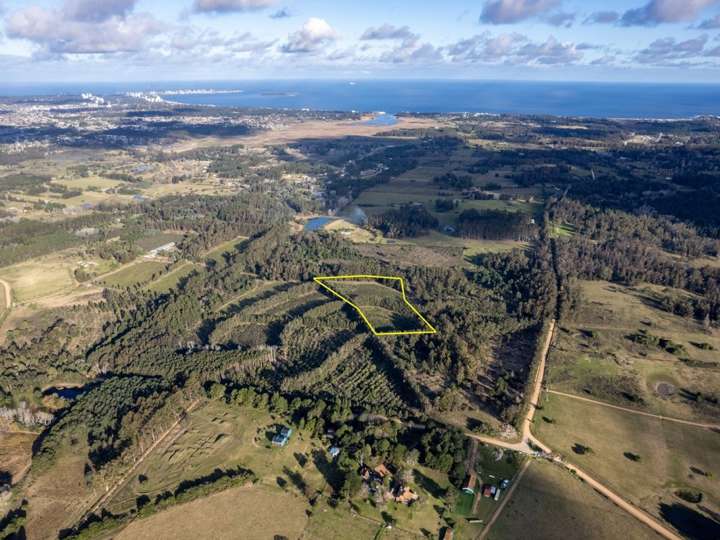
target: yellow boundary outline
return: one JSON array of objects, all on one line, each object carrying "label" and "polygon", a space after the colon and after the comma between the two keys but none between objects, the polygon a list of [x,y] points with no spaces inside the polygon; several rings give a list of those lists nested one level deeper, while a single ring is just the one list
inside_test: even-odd
[{"label": "yellow boundary outline", "polygon": [[[403,277],[394,276],[372,275],[343,275],[341,276],[320,276],[312,278],[316,283],[324,288],[334,295],[348,304],[355,309],[375,336],[398,335],[410,335],[433,334],[438,332],[407,299],[405,286]],[[351,279],[370,279],[375,280],[382,279],[399,281],[402,298],[406,305],[411,309],[428,328],[424,330],[400,331],[378,332],[371,323],[361,308],[345,297],[324,283],[322,281],[345,280]]]}]

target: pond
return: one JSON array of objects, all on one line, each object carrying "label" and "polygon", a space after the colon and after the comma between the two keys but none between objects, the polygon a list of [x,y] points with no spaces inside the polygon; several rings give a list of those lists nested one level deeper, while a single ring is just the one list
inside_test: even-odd
[{"label": "pond", "polygon": [[335,218],[328,216],[320,216],[309,219],[304,226],[304,230],[309,231],[315,231],[320,229],[330,222],[334,220]]},{"label": "pond", "polygon": [[66,400],[71,401],[75,399],[80,395],[88,390],[87,384],[86,386],[57,386],[48,388],[43,391],[43,395],[53,395],[62,398]]},{"label": "pond", "polygon": [[398,121],[397,117],[392,114],[382,113],[377,115],[371,119],[364,122],[365,125],[369,125],[388,126],[397,125]]}]

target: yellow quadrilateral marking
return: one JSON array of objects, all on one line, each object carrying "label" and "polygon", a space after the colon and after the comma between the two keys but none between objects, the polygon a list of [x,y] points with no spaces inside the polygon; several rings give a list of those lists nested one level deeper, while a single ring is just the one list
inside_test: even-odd
[{"label": "yellow quadrilateral marking", "polygon": [[[340,276],[322,276],[314,277],[313,280],[332,294],[348,304],[355,309],[375,336],[396,335],[406,335],[433,334],[438,332],[407,299],[404,282],[404,278],[396,276],[370,275],[344,275]],[[420,320],[429,328],[425,330],[378,332],[371,323],[361,308],[351,301],[324,283],[322,281],[364,279],[376,280],[381,279],[399,281],[403,301]]]}]

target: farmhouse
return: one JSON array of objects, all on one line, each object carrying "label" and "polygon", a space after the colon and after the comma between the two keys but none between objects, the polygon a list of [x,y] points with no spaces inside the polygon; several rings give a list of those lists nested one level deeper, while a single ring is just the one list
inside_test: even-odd
[{"label": "farmhouse", "polygon": [[392,492],[393,497],[394,501],[404,504],[410,504],[415,501],[420,497],[408,487],[400,484],[399,483]]},{"label": "farmhouse", "polygon": [[292,434],[292,429],[288,427],[283,426],[277,434],[273,438],[271,443],[275,446],[284,447],[288,443],[289,439]]}]

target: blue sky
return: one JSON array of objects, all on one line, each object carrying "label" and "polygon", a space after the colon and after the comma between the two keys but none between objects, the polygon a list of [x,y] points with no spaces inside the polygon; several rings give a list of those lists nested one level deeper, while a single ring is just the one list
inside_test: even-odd
[{"label": "blue sky", "polygon": [[436,78],[695,82],[720,82],[720,0],[472,0],[352,0],[173,0],[0,0],[0,70],[5,81],[223,80],[269,78]]}]

